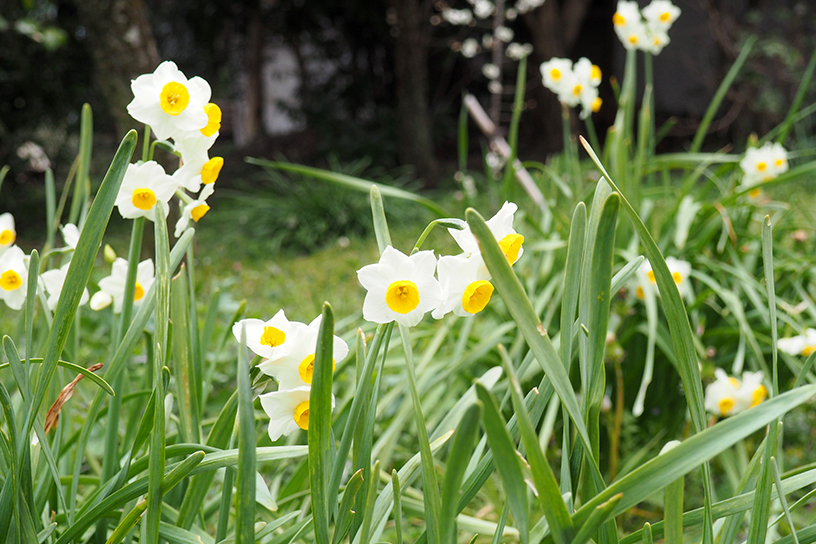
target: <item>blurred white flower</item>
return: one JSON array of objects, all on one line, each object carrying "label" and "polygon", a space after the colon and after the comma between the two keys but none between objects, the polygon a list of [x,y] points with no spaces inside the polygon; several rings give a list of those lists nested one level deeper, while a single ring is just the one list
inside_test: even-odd
[{"label": "blurred white flower", "polygon": [[[139,164],[129,164],[116,200],[116,205],[123,218],[132,219],[139,217],[144,217],[152,221],[155,220],[155,206],[158,201],[169,202],[178,187],[177,180],[166,174],[162,166],[154,161],[150,161]],[[169,214],[169,207],[165,207],[165,212]]]},{"label": "blurred white flower", "polygon": [[27,258],[22,249],[14,245],[4,251],[0,257],[0,297],[10,309],[20,310],[26,300],[28,271],[27,270]]},{"label": "blurred white flower", "polygon": [[781,144],[768,142],[760,148],[747,148],[744,158],[739,162],[744,174],[740,189],[745,189],[776,178],[780,174],[788,171],[787,152]]},{"label": "blurred white flower", "polygon": [[60,226],[60,230],[64,240],[67,246],[75,250],[79,239],[80,233],[76,225],[69,223],[68,224]]},{"label": "blurred white flower", "polygon": [[159,140],[165,140],[182,132],[196,131],[205,128],[210,121],[205,108],[211,97],[210,85],[201,77],[194,77],[188,80],[172,61],[165,61],[159,65],[153,73],[141,75],[130,83],[134,98],[127,107],[128,112],[135,120],[149,125]]},{"label": "blurred white flower", "polygon": [[642,10],[642,13],[652,31],[662,30],[663,32],[667,32],[673,23],[681,13],[681,10],[669,0],[652,0],[652,2]]},{"label": "blurred white flower", "polygon": [[560,96],[568,90],[566,86],[571,78],[572,68],[572,60],[564,58],[553,58],[541,64],[540,69],[542,76],[544,86],[555,94]]},{"label": "blurred white flower", "polygon": [[495,5],[488,0],[477,0],[472,4],[474,13],[479,19],[484,19],[492,15],[495,11]]},{"label": "blurred white flower", "polygon": [[497,81],[493,80],[488,83],[488,91],[493,94],[501,94],[503,91],[503,85]]},{"label": "blurred white flower", "polygon": [[[67,263],[58,269],[49,270],[41,274],[39,279],[40,285],[45,291],[47,295],[47,303],[49,310],[53,311],[56,309],[63,287],[70,263]],[[81,297],[79,305],[83,305],[87,303],[89,299],[89,294],[87,288],[85,288]]]},{"label": "blurred white flower", "polygon": [[767,388],[762,384],[763,372],[744,372],[742,382],[734,377],[729,377],[723,370],[718,368],[715,372],[716,380],[707,386],[705,392],[705,409],[715,416],[722,417],[732,416],[761,403],[767,396]]},{"label": "blurred white flower", "polygon": [[464,26],[470,24],[473,20],[473,15],[470,10],[466,9],[457,10],[449,8],[442,11],[441,14],[444,20],[453,25]]},{"label": "blurred white flower", "polygon": [[544,4],[544,0],[518,0],[515,5],[517,12],[522,14],[527,13],[539,7]]},{"label": "blurred white flower", "polygon": [[44,172],[51,167],[50,161],[42,147],[34,142],[28,141],[21,145],[17,150],[17,156],[23,160],[27,160],[29,169],[34,172]]},{"label": "blurred white flower", "polygon": [[0,215],[0,255],[8,248],[13,245],[16,240],[16,234],[15,221],[13,215],[7,212]]},{"label": "blurred white flower", "polygon": [[434,275],[437,260],[432,251],[419,251],[409,257],[389,245],[383,252],[379,262],[365,266],[357,272],[359,281],[368,292],[364,300],[363,315],[365,320],[376,323],[386,323],[394,321],[411,328],[420,322],[425,313],[434,309],[441,303],[441,288]]},{"label": "blurred white flower", "polygon": [[467,58],[471,58],[475,56],[479,51],[479,45],[477,41],[472,38],[468,38],[463,41],[461,47],[461,54]]},{"label": "blurred white flower", "polygon": [[[670,273],[681,294],[686,296],[690,293],[687,281],[691,271],[691,266],[689,262],[671,257],[667,257],[665,260]],[[641,282],[636,289],[636,295],[639,299],[643,300],[643,289],[648,288],[654,288],[656,285],[656,279],[650,262],[647,258],[642,264],[639,273],[647,279],[646,283]]]},{"label": "blurred white flower", "polygon": [[517,18],[518,14],[518,10],[514,8],[509,8],[505,10],[505,19],[509,21],[513,21]]},{"label": "blurred white flower", "polygon": [[[123,304],[125,287],[127,278],[128,261],[122,258],[117,258],[113,263],[111,275],[99,280],[99,289],[105,293],[104,295],[95,294],[91,301],[91,308],[98,311],[113,302],[113,313],[121,313]],[[138,304],[152,285],[154,281],[154,265],[150,258],[138,264],[134,294],[134,305]]]},{"label": "blurred white flower", "polygon": [[778,340],[777,345],[779,350],[790,355],[795,355],[810,356],[816,349],[816,329],[808,328],[803,335],[799,335],[792,337],[782,338]]},{"label": "blurred white flower", "polygon": [[513,30],[505,26],[500,26],[495,29],[494,34],[497,39],[503,42],[507,43],[511,42],[514,36]]},{"label": "blurred white flower", "polygon": [[482,72],[485,77],[489,79],[494,80],[498,78],[501,74],[499,67],[494,64],[490,63],[486,63],[482,68]]},{"label": "blurred white flower", "polygon": [[532,52],[533,48],[530,44],[522,44],[513,42],[509,44],[505,52],[507,57],[515,60],[519,60],[523,58],[528,56]]}]

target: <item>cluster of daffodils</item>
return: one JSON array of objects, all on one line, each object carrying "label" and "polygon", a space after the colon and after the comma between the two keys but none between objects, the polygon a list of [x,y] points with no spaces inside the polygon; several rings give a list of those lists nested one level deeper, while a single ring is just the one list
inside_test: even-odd
[{"label": "cluster of daffodils", "polygon": [[571,107],[582,106],[581,119],[587,118],[593,112],[599,111],[603,100],[599,97],[598,88],[601,82],[602,76],[600,68],[588,59],[583,57],[574,63],[569,59],[561,58],[553,58],[541,64],[540,68],[544,86],[557,95],[560,102]]},{"label": "cluster of daffodils", "polygon": [[816,329],[808,328],[803,335],[799,335],[792,337],[780,338],[777,343],[778,349],[786,354],[795,356],[800,355],[805,356],[809,356],[816,351]]},{"label": "cluster of daffodils", "polygon": [[767,143],[760,148],[752,147],[747,150],[744,157],[739,163],[744,173],[739,189],[748,189],[754,187],[749,193],[750,198],[756,198],[760,196],[761,192],[757,185],[773,179],[788,170],[787,151],[780,143]]},{"label": "cluster of daffodils", "polygon": [[655,55],[659,54],[670,41],[668,33],[672,25],[682,11],[669,0],[654,0],[641,11],[636,0],[620,0],[613,18],[613,22],[616,34],[627,50],[641,50]]},{"label": "cluster of daffodils", "polygon": [[[278,390],[260,395],[262,407],[270,419],[268,433],[273,442],[300,429],[308,430],[310,390],[313,376],[316,346],[322,315],[307,324],[288,320],[282,309],[269,320],[251,319],[241,320],[234,325],[232,330],[236,340],[241,341],[243,331],[247,347],[262,359],[258,366],[263,373],[274,378],[278,384]],[[344,359],[350,350],[343,340],[336,336],[333,339],[333,364]],[[332,407],[335,401],[332,395]]]},{"label": "cluster of daffodils", "polygon": [[[506,21],[514,21],[521,14],[528,12],[543,4],[543,0],[518,0],[515,6],[507,7],[503,12],[497,12],[497,6],[488,0],[468,0],[469,7],[458,9],[452,8],[445,1],[436,3],[439,13],[431,17],[431,23],[435,25],[446,23],[453,26],[468,27],[477,27],[480,21],[499,16]],[[461,41],[455,40],[450,43],[451,49],[470,59],[483,52],[491,52],[497,48],[503,48],[504,54],[510,59],[518,61],[532,53],[532,45],[514,42],[514,31],[501,23],[494,28],[492,22],[486,25],[490,28],[489,32],[483,33],[480,39],[469,37]],[[501,67],[488,61],[482,67],[482,73],[489,81],[488,87],[491,93],[498,94],[504,90],[500,80],[502,72]]]},{"label": "cluster of daffodils", "polygon": [[[166,204],[175,194],[179,197],[182,209],[174,234],[179,237],[192,221],[197,222],[210,210],[206,200],[214,193],[214,186],[224,162],[222,157],[209,157],[209,151],[219,134],[221,123],[221,109],[210,101],[211,91],[209,84],[200,77],[186,78],[173,62],[167,61],[159,65],[153,73],[142,75],[132,81],[131,87],[134,97],[127,110],[134,119],[149,126],[159,141],[172,140],[172,148],[181,161],[180,167],[170,176],[161,165],[151,160],[129,165],[115,204],[123,218],[132,219],[143,217],[151,221],[155,220],[155,205],[160,201]],[[186,191],[198,194],[191,197]]]},{"label": "cluster of daffodils", "polygon": [[[683,297],[687,297],[691,295],[690,285],[688,281],[691,271],[691,266],[689,262],[671,257],[665,259],[668,268],[677,287]],[[634,289],[635,296],[640,300],[644,300],[647,290],[653,290],[658,293],[655,275],[650,261],[645,260],[638,271],[636,283]]]},{"label": "cluster of daffodils", "polygon": [[[28,290],[29,258],[20,247],[15,244],[17,236],[14,217],[9,213],[2,213],[0,217],[0,299],[4,301],[6,306],[14,310],[21,310],[25,302]],[[44,271],[38,278],[37,292],[46,307],[52,312],[56,309],[69,267],[72,254],[79,238],[79,231],[75,225],[68,224],[60,228],[65,244],[64,248],[56,248],[53,252],[65,255],[64,262],[59,268]],[[90,298],[86,288],[81,296],[80,305],[86,304]]]},{"label": "cluster of daffodils", "polygon": [[[365,320],[376,323],[396,322],[410,328],[419,323],[425,314],[430,311],[436,320],[451,312],[458,316],[467,317],[480,312],[486,307],[492,295],[494,288],[490,281],[491,277],[483,261],[478,243],[469,228],[465,226],[463,230],[447,229],[462,250],[460,255],[441,256],[438,261],[432,250],[420,251],[408,256],[390,246],[384,250],[378,263],[365,266],[357,272],[359,281],[367,291],[363,307],[363,316]],[[486,223],[512,266],[523,253],[523,237],[513,229],[513,216],[518,207],[514,204],[506,202],[498,213]]]},{"label": "cluster of daffodils", "polygon": [[707,386],[705,392],[705,409],[710,413],[718,417],[725,417],[735,415],[763,402],[769,393],[763,382],[763,372],[744,372],[741,381],[734,377],[730,377],[721,369],[715,369],[715,381]]}]

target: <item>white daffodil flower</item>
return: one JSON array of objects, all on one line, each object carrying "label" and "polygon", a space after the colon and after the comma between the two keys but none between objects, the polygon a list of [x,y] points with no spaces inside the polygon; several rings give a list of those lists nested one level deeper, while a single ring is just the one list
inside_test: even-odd
[{"label": "white daffodil flower", "polygon": [[128,112],[135,120],[149,125],[159,140],[165,140],[183,132],[195,131],[205,128],[208,124],[209,120],[205,107],[209,102],[211,95],[210,85],[201,77],[194,77],[188,80],[172,61],[165,61],[159,65],[153,73],[141,75],[130,83],[134,98],[127,107]]},{"label": "white daffodil flower", "polygon": [[[777,174],[774,167],[775,159],[773,151],[773,144],[767,143],[760,148],[756,148],[752,147],[747,149],[744,157],[740,162],[740,166],[744,172],[744,176],[740,188],[743,189],[752,187],[761,183],[775,178]],[[784,165],[787,166],[786,160]]]},{"label": "white daffodil flower", "polygon": [[778,349],[783,352],[790,355],[794,355],[810,356],[816,349],[816,329],[808,328],[803,335],[799,335],[792,337],[781,338],[777,342]]},{"label": "white daffodil flower", "polygon": [[303,323],[291,322],[286,318],[284,310],[280,309],[271,319],[265,321],[258,319],[246,319],[236,322],[233,326],[232,331],[237,341],[241,341],[241,328],[246,327],[246,345],[251,351],[267,360],[274,362],[288,353],[292,344],[292,336],[293,328],[298,325],[305,326]]},{"label": "white daffodil flower", "polygon": [[0,214],[0,255],[8,248],[13,245],[16,240],[16,233],[14,217],[11,213],[5,212],[7,213]]},{"label": "white daffodil flower", "polygon": [[60,226],[60,230],[67,247],[74,249],[76,249],[77,244],[79,239],[80,233],[77,226],[73,224],[69,223],[63,226]]},{"label": "white daffodil flower", "polygon": [[582,112],[580,116],[583,119],[587,118],[591,113],[599,111],[603,101],[599,98],[598,88],[602,79],[602,73],[599,67],[585,57],[583,57],[574,64],[573,71],[580,87],[580,92],[578,99],[582,107]]},{"label": "white daffodil flower", "polygon": [[541,64],[540,69],[544,86],[559,96],[568,90],[566,86],[571,78],[570,77],[572,70],[572,60],[563,58],[553,58]]},{"label": "white daffodil flower", "polygon": [[738,414],[763,402],[768,394],[767,388],[762,384],[763,372],[744,372],[742,382],[734,377],[730,377],[721,369],[715,369],[715,381],[707,386],[705,392],[705,409],[712,414],[719,417],[725,417]]},{"label": "white daffodil flower", "polygon": [[[117,258],[112,265],[112,274],[99,281],[99,288],[107,294],[103,295],[95,294],[91,301],[91,307],[95,310],[100,310],[112,302],[114,313],[121,313],[124,300],[124,294],[127,276],[128,261],[122,258]],[[138,304],[153,284],[154,278],[154,265],[150,258],[138,264],[134,296],[134,305]],[[103,305],[105,301],[109,303]]]},{"label": "white daffodil flower", "polygon": [[212,184],[217,180],[224,163],[224,159],[218,156],[210,158],[208,152],[217,138],[217,134],[208,137],[198,133],[189,137],[177,140],[175,146],[176,151],[181,153],[182,165],[172,176],[178,185],[192,192],[196,192],[204,185]]},{"label": "white daffodil flower", "polygon": [[[518,208],[516,204],[509,202],[505,202],[500,210],[490,219],[485,222],[497,241],[511,265],[515,263],[522,255],[524,237],[516,232],[513,228],[514,215]],[[460,247],[466,256],[480,253],[478,242],[472,233],[469,226],[460,231],[449,227],[448,231]]]},{"label": "white daffodil flower", "polygon": [[14,245],[4,251],[0,257],[0,297],[9,308],[20,311],[26,299],[28,274],[27,267],[27,258],[22,249]]},{"label": "white daffodil flower", "polygon": [[[282,356],[274,360],[266,360],[257,366],[262,372],[275,378],[279,385],[279,390],[289,390],[312,384],[316,348],[322,316],[318,316],[308,326],[301,323],[293,323],[287,343],[288,349]],[[348,355],[349,349],[347,344],[341,338],[334,336],[332,345],[333,371],[338,361],[342,361]]]},{"label": "white daffodil flower", "polygon": [[437,267],[439,280],[442,290],[442,303],[431,314],[436,319],[440,319],[451,311],[458,316],[467,317],[472,316],[484,309],[491,298],[494,288],[490,282],[490,278],[479,255],[468,257],[464,255],[440,257]]},{"label": "white daffodil flower", "polygon": [[[691,266],[689,262],[671,257],[667,257],[665,260],[670,273],[681,294],[685,296],[689,294],[687,281],[691,272]],[[652,266],[649,260],[645,260],[641,266],[639,272],[645,276],[648,282],[649,287],[656,286],[656,281]],[[642,291],[639,294],[636,290],[636,296],[641,299],[643,298]]]},{"label": "white daffodil flower", "polygon": [[648,51],[653,55],[657,55],[661,53],[664,47],[670,43],[670,40],[667,32],[662,30],[649,28],[649,39],[646,46],[644,46],[644,50]]},{"label": "white daffodil flower", "polygon": [[436,308],[442,301],[441,287],[435,277],[436,259],[432,251],[419,251],[409,257],[389,245],[383,252],[378,263],[367,265],[357,271],[358,279],[362,285],[368,292],[364,300],[363,315],[365,320],[376,323],[388,323],[394,321],[412,328],[421,320],[425,313]]},{"label": "white daffodil flower", "polygon": [[[260,395],[261,405],[270,419],[268,430],[269,437],[274,442],[283,436],[287,436],[299,429],[308,430],[309,424],[309,402],[311,387],[305,386],[289,390],[281,390]],[[332,410],[335,405],[335,398],[332,394]]]},{"label": "white daffodil flower", "polygon": [[[70,263],[67,263],[58,269],[49,270],[41,274],[39,280],[39,285],[43,288],[47,295],[47,303],[49,310],[53,311],[56,309],[63,287]],[[86,304],[89,300],[89,294],[87,288],[85,288],[80,300],[80,305]]]},{"label": "white daffodil flower", "polygon": [[613,17],[613,23],[617,32],[617,29],[626,27],[634,23],[641,23],[641,16],[637,1],[633,0],[629,1],[625,0],[620,0],[617,5],[617,9]]},{"label": "white daffodil flower", "polygon": [[651,0],[653,1],[642,10],[642,14],[652,32],[659,31],[668,32],[671,26],[681,13],[681,10],[669,0]]},{"label": "white daffodil flower", "polygon": [[[158,201],[169,202],[178,187],[178,182],[164,172],[164,168],[153,160],[139,164],[129,164],[115,203],[122,217],[126,219],[134,219],[138,217],[144,217],[152,221],[155,221],[155,206]],[[169,206],[164,209],[169,214]]]},{"label": "white daffodil flower", "polygon": [[174,236],[178,239],[188,227],[191,219],[196,223],[210,210],[210,207],[205,200],[195,200],[183,207],[179,218],[175,225]]},{"label": "white daffodil flower", "polygon": [[615,25],[615,31],[623,46],[628,50],[638,49],[645,50],[651,47],[651,42],[646,25],[641,20],[637,19],[624,26],[619,26]]}]

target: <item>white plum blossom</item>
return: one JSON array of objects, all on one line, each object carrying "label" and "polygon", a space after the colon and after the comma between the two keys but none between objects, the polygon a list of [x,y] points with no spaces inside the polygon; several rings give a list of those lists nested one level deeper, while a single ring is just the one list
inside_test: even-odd
[{"label": "white plum blossom", "polygon": [[486,63],[482,68],[482,72],[485,77],[492,80],[497,79],[501,74],[499,67],[494,64],[490,63]]},{"label": "white plum blossom", "polygon": [[514,36],[513,30],[508,27],[504,26],[500,26],[495,29],[494,34],[496,38],[501,41],[507,43],[511,42]]},{"label": "white plum blossom", "polygon": [[363,316],[365,320],[376,323],[388,323],[394,321],[411,328],[420,322],[425,313],[438,307],[442,300],[441,288],[434,275],[437,260],[432,251],[419,251],[409,257],[388,245],[383,252],[378,263],[365,266],[357,271],[358,279],[367,292],[363,307]]},{"label": "white plum blossom", "polygon": [[[138,217],[144,217],[152,221],[155,220],[155,206],[158,201],[169,202],[178,187],[178,182],[164,172],[164,168],[153,160],[139,164],[129,164],[127,169],[115,203],[122,217],[128,219],[134,219]],[[165,212],[169,214],[169,207],[165,207]]]},{"label": "white plum blossom", "polygon": [[0,297],[6,304],[10,308],[14,310],[20,310],[25,302],[26,298],[28,281],[27,258],[22,249],[14,245],[4,251],[0,257]]},{"label": "white plum blossom", "polygon": [[159,140],[165,140],[183,132],[197,131],[208,126],[209,119],[205,107],[209,102],[211,95],[210,85],[201,77],[194,77],[188,80],[172,61],[165,61],[159,65],[153,73],[141,75],[130,83],[134,98],[127,107],[128,112],[135,120],[149,125]]}]

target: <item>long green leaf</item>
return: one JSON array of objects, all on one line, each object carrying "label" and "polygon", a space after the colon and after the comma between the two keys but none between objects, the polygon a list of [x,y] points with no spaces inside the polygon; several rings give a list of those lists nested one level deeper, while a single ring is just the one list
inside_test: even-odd
[{"label": "long green leaf", "polygon": [[235,540],[237,544],[252,544],[254,540],[255,507],[256,497],[256,445],[254,412],[252,400],[252,393],[250,381],[245,327],[242,327],[238,353],[238,457]]},{"label": "long green leaf", "polygon": [[[319,544],[330,544],[329,523],[330,512],[327,491],[330,468],[331,429],[334,316],[331,307],[328,303],[324,303],[316,347],[312,387],[310,392],[308,436],[309,440],[309,468],[311,501],[315,530],[315,541]],[[336,500],[335,496],[331,498],[332,502]]]},{"label": "long green leaf", "polygon": [[440,515],[441,544],[453,544],[457,541],[456,536],[456,510],[459,492],[467,465],[461,460],[469,458],[473,451],[474,444],[478,431],[482,408],[480,403],[474,403],[466,410],[455,431],[448,455],[448,462],[441,496],[442,502],[442,511]]}]

